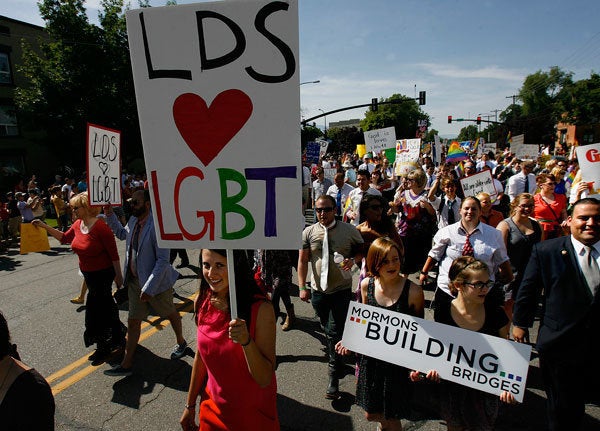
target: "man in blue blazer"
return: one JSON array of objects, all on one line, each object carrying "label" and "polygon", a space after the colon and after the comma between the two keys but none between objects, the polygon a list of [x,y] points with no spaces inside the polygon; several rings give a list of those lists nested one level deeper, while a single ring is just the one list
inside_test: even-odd
[{"label": "man in blue blazer", "polygon": [[133,194],[130,202],[132,214],[126,226],[122,226],[109,205],[105,207],[106,220],[118,239],[126,239],[126,256],[124,266],[124,286],[128,287],[129,309],[127,337],[124,357],[121,364],[105,371],[105,374],[115,376],[127,376],[132,374],[133,357],[139,340],[142,320],[147,317],[150,305],[160,316],[169,320],[176,336],[177,344],[171,354],[171,359],[178,359],[184,356],[188,347],[182,333],[181,317],[173,304],[173,292],[172,288],[179,275],[169,262],[170,250],[158,247],[153,221],[149,190],[138,190]]},{"label": "man in blue blazer", "polygon": [[528,335],[527,329],[533,325],[541,292],[543,292],[541,319],[536,347],[539,353],[541,371],[547,396],[547,411],[550,430],[579,430],[584,415],[587,392],[598,397],[600,379],[597,366],[600,352],[598,338],[600,331],[600,272],[598,268],[600,259],[600,200],[588,198],[575,203],[569,221],[571,235],[545,241],[535,245],[520,286],[514,309],[513,324],[513,337],[518,342],[524,342]]}]

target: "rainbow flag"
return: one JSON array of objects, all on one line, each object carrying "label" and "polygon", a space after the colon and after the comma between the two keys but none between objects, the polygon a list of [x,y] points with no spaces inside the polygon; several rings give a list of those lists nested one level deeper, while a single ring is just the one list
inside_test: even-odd
[{"label": "rainbow flag", "polygon": [[446,156],[446,162],[458,162],[469,158],[468,154],[462,149],[458,142],[455,141],[451,143]]},{"label": "rainbow flag", "polygon": [[476,152],[478,149],[480,141],[480,140],[479,136],[476,140],[474,145],[473,146],[473,152]]},{"label": "rainbow flag", "polygon": [[576,173],[574,169],[573,171],[569,172],[565,179],[566,182],[572,185],[576,175]]}]

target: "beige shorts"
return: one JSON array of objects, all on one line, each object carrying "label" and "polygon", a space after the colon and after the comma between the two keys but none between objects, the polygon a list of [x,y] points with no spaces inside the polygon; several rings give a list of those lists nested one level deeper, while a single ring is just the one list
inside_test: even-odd
[{"label": "beige shorts", "polygon": [[128,282],[129,310],[128,319],[143,320],[148,316],[151,306],[158,315],[164,319],[176,311],[173,301],[173,290],[169,289],[156,295],[151,297],[147,302],[140,301],[141,289],[138,278],[128,275]]}]

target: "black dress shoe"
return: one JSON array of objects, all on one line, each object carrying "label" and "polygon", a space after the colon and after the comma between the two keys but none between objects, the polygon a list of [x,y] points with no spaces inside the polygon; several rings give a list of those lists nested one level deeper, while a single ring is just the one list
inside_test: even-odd
[{"label": "black dress shoe", "polygon": [[94,353],[91,354],[88,358],[89,361],[92,361],[92,365],[98,365],[104,362],[109,355],[111,354],[110,350],[106,349],[96,349]]},{"label": "black dress shoe", "polygon": [[329,383],[325,396],[326,399],[337,399],[339,396],[339,380],[336,376],[330,375],[329,378]]}]

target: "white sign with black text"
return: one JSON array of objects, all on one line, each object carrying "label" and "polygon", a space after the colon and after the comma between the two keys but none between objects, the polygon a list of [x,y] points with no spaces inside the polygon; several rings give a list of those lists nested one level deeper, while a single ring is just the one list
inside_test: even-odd
[{"label": "white sign with black text", "polygon": [[121,179],[121,150],[120,131],[114,130],[89,123],[87,125],[87,175],[89,200],[90,206],[98,206],[110,204],[118,206],[122,205],[120,177]]},{"label": "white sign with black text", "polygon": [[484,192],[489,194],[493,202],[497,196],[497,192],[494,183],[490,170],[485,170],[478,173],[459,179],[465,196],[476,196],[480,193]]},{"label": "white sign with black text", "polygon": [[379,154],[384,149],[394,148],[396,141],[395,127],[389,127],[387,128],[377,129],[364,132],[364,136],[366,148],[367,152],[372,152],[373,155]]},{"label": "white sign with black text", "polygon": [[499,395],[504,391],[510,392],[518,402],[522,402],[525,391],[531,351],[531,346],[510,341],[496,337],[430,321],[352,301],[349,306],[342,343],[349,350],[418,371],[437,370],[441,378],[453,382],[492,394]]},{"label": "white sign with black text", "polygon": [[158,243],[164,248],[293,249],[301,246],[296,227],[301,224],[300,130],[298,1],[224,1],[146,8],[127,11],[127,28],[140,125]]}]

